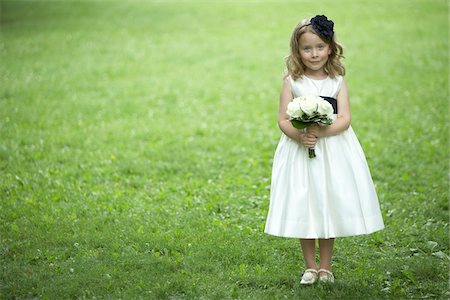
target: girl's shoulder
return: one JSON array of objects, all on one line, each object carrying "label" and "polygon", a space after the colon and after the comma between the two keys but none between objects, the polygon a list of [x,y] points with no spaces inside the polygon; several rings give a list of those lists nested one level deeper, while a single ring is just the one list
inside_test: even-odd
[{"label": "girl's shoulder", "polygon": [[295,82],[290,74],[288,74],[283,76],[283,82],[286,87],[286,85],[289,86],[292,90],[292,86],[296,83]]},{"label": "girl's shoulder", "polygon": [[291,86],[296,84],[295,83],[301,82],[303,80],[304,76],[300,77],[296,79],[294,79],[294,77],[292,75],[288,74],[283,77],[285,83],[287,83],[291,85]]},{"label": "girl's shoulder", "polygon": [[342,82],[344,80],[344,76],[342,75],[336,75],[333,77],[327,77],[334,81],[338,82]]},{"label": "girl's shoulder", "polygon": [[332,78],[333,77],[328,77],[332,84],[337,87],[338,92],[341,88],[342,84],[343,83],[345,79],[343,75],[337,75]]}]

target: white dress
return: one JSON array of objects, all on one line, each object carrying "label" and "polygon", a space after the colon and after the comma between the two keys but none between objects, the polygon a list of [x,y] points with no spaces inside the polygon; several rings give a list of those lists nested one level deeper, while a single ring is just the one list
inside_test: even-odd
[{"label": "white dress", "polygon": [[[270,198],[270,206],[265,228],[265,233],[276,236],[296,238],[329,238],[367,234],[383,229],[384,227],[377,196],[365,156],[358,140],[353,130],[350,126],[347,130],[335,136],[319,138],[315,147],[316,158],[309,158],[307,148],[288,137],[283,132],[276,150],[273,162]],[[343,78],[339,76],[322,80],[314,80],[304,76],[295,81],[290,78],[292,92],[295,97],[312,94],[336,98],[341,86]]]}]

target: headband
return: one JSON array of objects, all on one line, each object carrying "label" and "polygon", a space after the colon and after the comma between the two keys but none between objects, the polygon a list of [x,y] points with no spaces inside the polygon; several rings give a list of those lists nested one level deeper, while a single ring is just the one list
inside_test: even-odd
[{"label": "headband", "polygon": [[330,20],[328,20],[326,16],[322,15],[317,15],[311,19],[310,23],[304,25],[299,28],[302,28],[311,25],[316,33],[322,38],[327,41],[330,42],[332,39],[334,35],[334,31],[333,30],[334,26],[334,22]]}]

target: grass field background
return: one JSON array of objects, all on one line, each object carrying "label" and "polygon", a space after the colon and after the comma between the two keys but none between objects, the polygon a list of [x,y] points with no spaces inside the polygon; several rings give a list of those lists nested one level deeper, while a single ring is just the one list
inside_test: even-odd
[{"label": "grass field background", "polygon": [[[135,298],[276,299],[364,299],[449,298],[448,129],[448,1],[418,0],[334,1],[310,1],[1,1],[0,80],[0,293],[2,299]],[[334,20],[338,39],[343,43],[352,108],[352,125],[365,151],[378,192],[386,229],[373,235],[336,239],[334,262],[336,284],[303,288],[299,283],[304,268],[297,240],[271,237],[263,234],[268,202],[272,158],[280,133],[276,123],[278,97],[291,31],[300,19],[322,13]]]}]

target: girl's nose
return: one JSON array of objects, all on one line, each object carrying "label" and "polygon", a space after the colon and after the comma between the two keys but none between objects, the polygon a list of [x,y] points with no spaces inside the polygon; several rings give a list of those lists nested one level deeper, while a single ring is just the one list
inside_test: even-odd
[{"label": "girl's nose", "polygon": [[315,49],[312,50],[312,55],[313,57],[317,57],[318,53],[319,52]]}]

